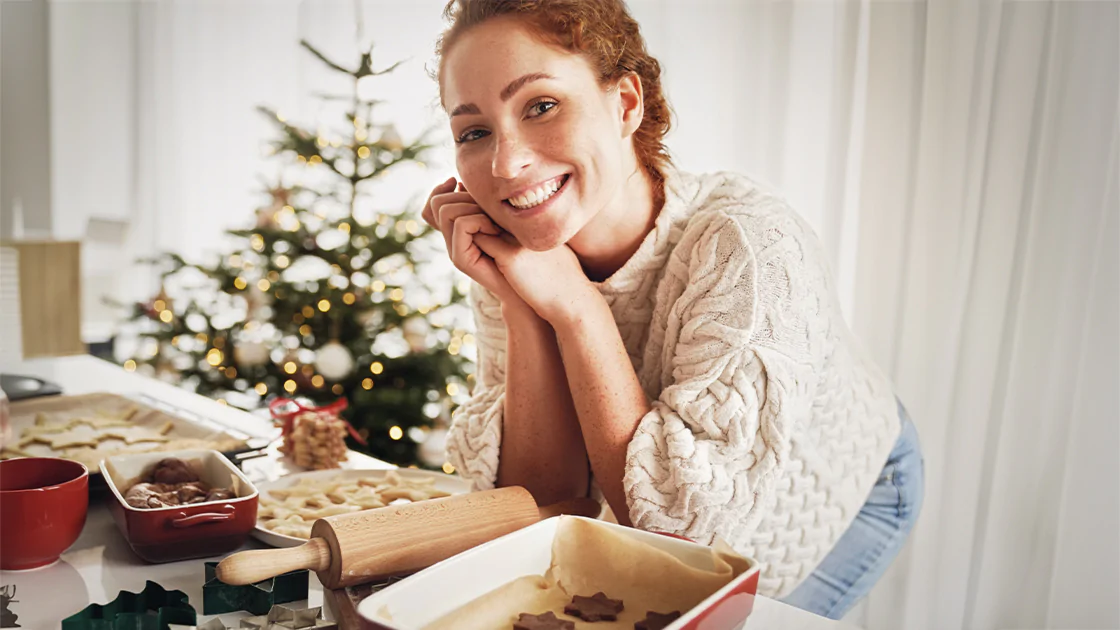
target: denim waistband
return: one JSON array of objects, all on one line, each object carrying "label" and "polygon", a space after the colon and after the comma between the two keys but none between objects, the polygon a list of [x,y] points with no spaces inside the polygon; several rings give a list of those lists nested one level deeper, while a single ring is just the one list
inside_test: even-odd
[{"label": "denim waistband", "polygon": [[921,451],[919,438],[917,430],[908,412],[900,399],[896,397],[900,426],[900,432],[894,448],[892,451],[892,457],[901,451],[913,450],[920,453]]}]

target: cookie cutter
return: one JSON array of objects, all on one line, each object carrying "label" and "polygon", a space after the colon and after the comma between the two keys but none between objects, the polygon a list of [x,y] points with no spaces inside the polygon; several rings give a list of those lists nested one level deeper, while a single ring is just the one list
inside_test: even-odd
[{"label": "cookie cutter", "polygon": [[241,628],[246,628],[258,630],[337,630],[338,626],[336,622],[323,620],[321,616],[321,607],[317,607],[302,609],[293,608],[282,604],[272,606],[267,615],[241,619]]},{"label": "cookie cutter", "polygon": [[219,618],[215,618],[196,626],[172,624],[169,626],[169,630],[230,630],[231,626],[226,626],[224,622]]},{"label": "cookie cutter", "polygon": [[107,604],[91,604],[79,612],[62,620],[62,630],[114,630],[126,628],[130,630],[168,630],[171,623],[183,625],[194,625],[197,619],[196,612],[190,605],[186,594],[177,590],[168,591],[158,584],[149,580],[140,594],[122,590],[113,601]]},{"label": "cookie cutter", "polygon": [[254,615],[266,615],[274,605],[307,599],[309,571],[305,570],[292,571],[263,581],[248,585],[229,585],[222,582],[216,577],[217,562],[205,562],[205,581],[203,587],[203,615],[219,614],[244,610]]}]

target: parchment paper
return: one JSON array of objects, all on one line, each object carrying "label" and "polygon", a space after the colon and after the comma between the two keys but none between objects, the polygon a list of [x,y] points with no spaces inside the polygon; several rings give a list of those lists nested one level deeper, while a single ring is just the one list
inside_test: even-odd
[{"label": "parchment paper", "polygon": [[[711,567],[703,570],[690,566],[674,555],[590,521],[561,517],[553,543],[551,566],[544,576],[524,576],[506,584],[429,624],[423,630],[509,630],[520,613],[540,614],[551,610],[560,618],[574,621],[578,630],[632,630],[635,622],[644,619],[648,611],[685,613],[749,568],[748,561],[732,552],[729,547],[696,549],[696,565]],[[624,608],[615,622],[585,622],[562,612],[574,595],[591,596],[600,590],[610,598],[623,600]]]}]

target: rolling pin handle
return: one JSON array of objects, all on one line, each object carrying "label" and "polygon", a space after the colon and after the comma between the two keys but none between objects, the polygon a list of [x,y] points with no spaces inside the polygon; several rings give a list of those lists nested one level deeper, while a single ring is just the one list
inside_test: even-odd
[{"label": "rolling pin handle", "polygon": [[232,585],[244,585],[251,584],[295,570],[308,569],[317,572],[325,571],[330,565],[331,554],[329,544],[321,538],[312,538],[306,543],[297,547],[278,549],[243,551],[232,555],[222,560],[216,567],[216,577],[224,583]]}]

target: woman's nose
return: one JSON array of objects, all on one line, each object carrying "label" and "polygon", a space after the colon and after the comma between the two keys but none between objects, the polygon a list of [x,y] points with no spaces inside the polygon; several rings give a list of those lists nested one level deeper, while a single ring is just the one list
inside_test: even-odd
[{"label": "woman's nose", "polygon": [[496,144],[492,164],[492,173],[494,177],[504,179],[512,179],[518,176],[520,172],[529,166],[532,161],[532,153],[525,145],[516,138],[508,137],[500,139]]}]

